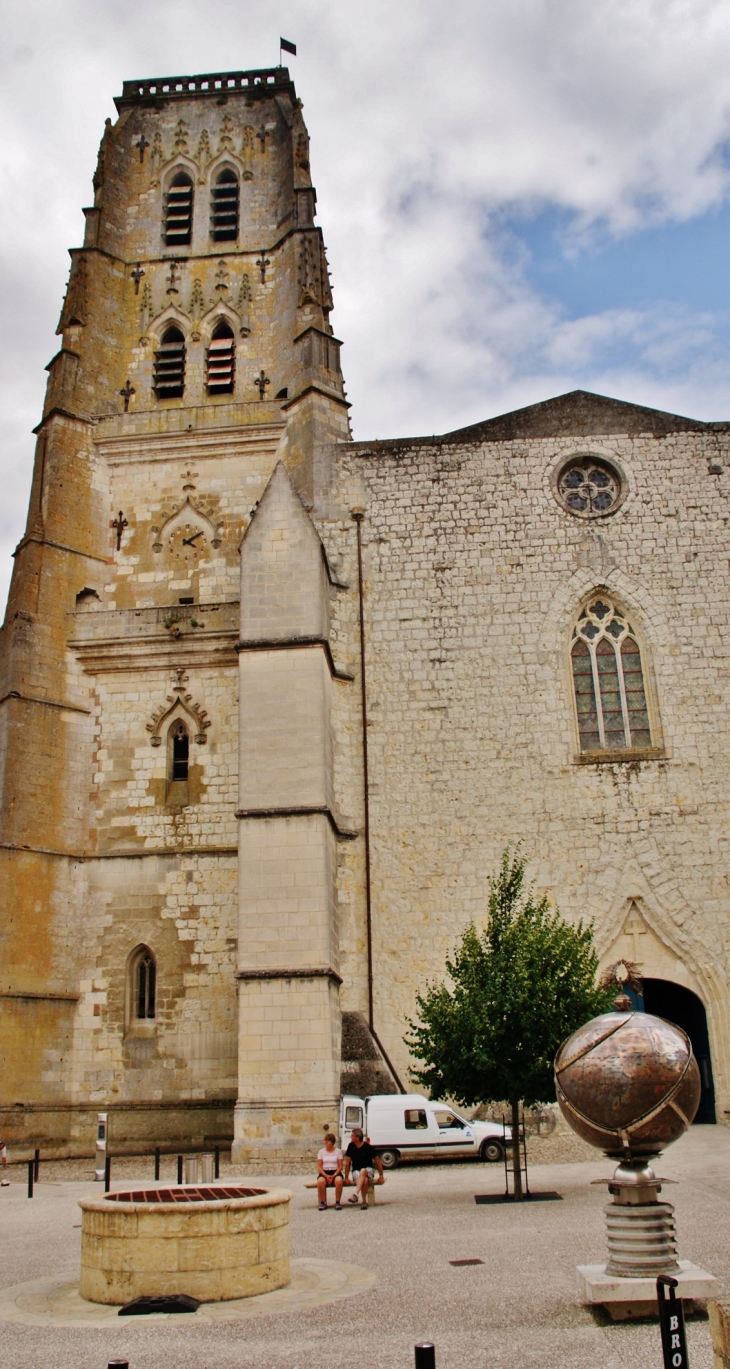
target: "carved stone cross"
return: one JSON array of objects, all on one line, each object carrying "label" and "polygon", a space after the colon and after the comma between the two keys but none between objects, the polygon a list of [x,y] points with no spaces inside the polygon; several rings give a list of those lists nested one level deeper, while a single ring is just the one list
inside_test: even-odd
[{"label": "carved stone cross", "polygon": [[120,551],[122,537],[124,529],[128,526],[128,521],[124,518],[123,511],[120,510],[117,518],[111,524],[112,528],[116,530],[116,549]]},{"label": "carved stone cross", "polygon": [[220,292],[224,292],[228,290],[228,271],[225,261],[221,260],[216,275],[216,291]]},{"label": "carved stone cross", "polygon": [[266,279],[266,269],[271,264],[269,259],[262,253],[259,259],[257,259],[256,264],[260,270],[261,283],[265,285]]},{"label": "carved stone cross", "polygon": [[254,379],[254,383],[259,391],[259,397],[262,402],[265,398],[265,391],[271,382],[266,376],[263,367],[258,376]]},{"label": "carved stone cross", "polygon": [[167,294],[179,293],[177,286],[180,273],[180,265],[175,261],[170,261],[170,271],[167,277],[168,285]]},{"label": "carved stone cross", "polygon": [[143,132],[134,146],[139,149],[139,159],[140,163],[143,163],[145,149],[150,145],[148,140],[145,137]]},{"label": "carved stone cross", "polygon": [[135,388],[131,386],[129,379],[128,377],[125,386],[119,393],[124,401],[124,413],[128,412],[130,397],[136,394]]},{"label": "carved stone cross", "polygon": [[139,290],[140,282],[146,273],[138,262],[136,266],[130,273],[131,277],[135,283],[135,295],[139,295]]}]

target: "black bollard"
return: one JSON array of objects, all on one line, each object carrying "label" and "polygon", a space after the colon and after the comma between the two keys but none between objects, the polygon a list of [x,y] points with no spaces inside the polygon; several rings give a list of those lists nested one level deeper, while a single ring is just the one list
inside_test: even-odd
[{"label": "black bollard", "polygon": [[34,1174],[34,1160],[28,1160],[28,1189],[27,1194],[28,1198],[33,1198]]},{"label": "black bollard", "polygon": [[415,1369],[435,1369],[435,1344],[427,1342],[425,1343],[419,1343],[415,1345]]},{"label": "black bollard", "polygon": [[117,1359],[108,1362],[108,1369],[129,1369],[129,1362],[126,1360]]},{"label": "black bollard", "polygon": [[110,1188],[111,1166],[111,1157],[108,1153],[105,1160],[104,1181],[104,1193],[109,1192]]},{"label": "black bollard", "polygon": [[183,1180],[183,1156],[178,1154],[177,1161],[177,1181],[178,1185],[181,1185]]},{"label": "black bollard", "polygon": [[160,1177],[160,1148],[156,1146],[155,1151],[155,1167],[154,1176],[156,1181],[159,1181]]},{"label": "black bollard", "polygon": [[665,1275],[657,1277],[657,1295],[662,1342],[664,1369],[688,1369],[688,1362],[683,1309],[681,1299],[677,1299],[674,1291],[678,1285],[677,1280]]},{"label": "black bollard", "polygon": [[39,1176],[40,1151],[37,1147],[34,1154],[34,1179],[37,1183]]},{"label": "black bollard", "polygon": [[220,1147],[215,1145],[214,1152],[214,1176],[216,1180],[220,1177]]}]

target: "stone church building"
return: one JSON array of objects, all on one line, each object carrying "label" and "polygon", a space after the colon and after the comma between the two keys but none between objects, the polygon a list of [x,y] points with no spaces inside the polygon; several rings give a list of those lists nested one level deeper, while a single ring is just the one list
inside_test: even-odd
[{"label": "stone church building", "polygon": [[2,785],[0,991],[0,1130],[9,1141],[87,1154],[98,1109],[110,1110],[113,1146],[194,1145],[232,1138],[240,1161],[310,1154],[344,1090],[390,1091],[409,1083],[405,1020],[470,919],[484,925],[489,878],[505,845],[522,839],[536,883],[570,919],[593,919],[601,958],[638,960],[645,976],[645,1005],[687,1026],[703,1068],[703,1119],[723,1121],[730,1106],[730,731],[726,723],[730,674],[730,429],[578,391],[438,437],[353,443],[302,109],[286,68],[126,83],[102,140],[83,247],[75,248],[37,443],[27,528],[18,548],[2,640],[0,779]]}]

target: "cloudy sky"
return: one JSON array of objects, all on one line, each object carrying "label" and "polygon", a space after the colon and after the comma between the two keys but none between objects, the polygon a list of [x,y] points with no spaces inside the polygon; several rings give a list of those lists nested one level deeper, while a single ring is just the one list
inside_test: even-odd
[{"label": "cloudy sky", "polygon": [[3,0],[0,60],[0,399],[2,410],[0,537],[0,597],[5,598],[12,549],[24,527],[33,443],[68,267],[67,247],[81,243],[99,137],[124,79],[276,65],[280,34],[298,43],[298,57],[288,59],[312,138],[312,165],[335,291],[334,329],[344,341],[343,360],[356,438],[442,432],[579,386],[706,419],[730,416],[730,6],[717,0],[364,0],[87,0]]}]

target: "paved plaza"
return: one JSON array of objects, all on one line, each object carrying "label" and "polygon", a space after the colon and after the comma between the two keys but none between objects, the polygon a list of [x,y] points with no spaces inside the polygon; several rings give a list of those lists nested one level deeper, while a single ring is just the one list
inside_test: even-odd
[{"label": "paved plaza", "polygon": [[[8,1369],[104,1369],[111,1358],[127,1358],[132,1369],[326,1369],[411,1369],[415,1341],[434,1340],[438,1369],[626,1369],[660,1369],[659,1328],[650,1324],[612,1324],[580,1305],[575,1265],[604,1260],[603,1190],[589,1181],[609,1175],[610,1163],[600,1159],[533,1167],[529,1175],[532,1190],[560,1192],[562,1200],[514,1206],[475,1204],[474,1195],[501,1191],[503,1170],[490,1165],[405,1166],[390,1174],[374,1209],[319,1212],[302,1174],[272,1176],[272,1183],[293,1190],[291,1221],[293,1276],[290,1288],[237,1306],[203,1307],[193,1316],[120,1320],[107,1309],[81,1308],[73,1286],[79,1275],[80,1196],[99,1193],[99,1184],[61,1178],[63,1165],[51,1166],[28,1202],[22,1170],[13,1170],[11,1187],[0,1190],[0,1362]],[[666,1188],[662,1196],[676,1205],[681,1255],[717,1275],[719,1296],[730,1295],[730,1129],[696,1127],[666,1153],[658,1172],[681,1183]],[[691,1369],[713,1369],[709,1324],[699,1317],[688,1322]],[[149,1183],[150,1160],[124,1163],[125,1175],[112,1187],[125,1188],[134,1170]],[[451,1260],[482,1259],[483,1265],[454,1266]]]}]

